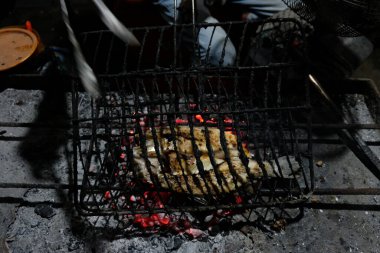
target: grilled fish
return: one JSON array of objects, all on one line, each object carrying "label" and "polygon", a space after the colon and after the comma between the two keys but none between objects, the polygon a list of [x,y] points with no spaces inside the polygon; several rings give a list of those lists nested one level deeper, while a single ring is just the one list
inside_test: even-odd
[{"label": "grilled fish", "polygon": [[[195,195],[202,195],[234,192],[248,183],[262,177],[265,173],[269,176],[274,176],[278,171],[277,165],[272,166],[269,162],[265,162],[260,166],[258,162],[252,158],[248,149],[243,145],[238,148],[237,136],[231,132],[224,132],[225,142],[225,149],[221,143],[220,129],[211,126],[207,130],[202,127],[193,127],[193,135],[189,126],[177,126],[172,130],[167,127],[155,129],[154,134],[151,130],[145,131],[145,140],[144,145],[133,147],[135,168],[138,175],[147,181],[163,188],[172,190],[181,193],[191,193]],[[146,148],[148,154],[144,157],[142,153],[142,148]]]}]

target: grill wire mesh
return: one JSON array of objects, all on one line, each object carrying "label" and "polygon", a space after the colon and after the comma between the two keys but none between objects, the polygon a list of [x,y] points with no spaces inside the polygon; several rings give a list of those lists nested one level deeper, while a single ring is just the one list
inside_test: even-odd
[{"label": "grill wire mesh", "polygon": [[[190,66],[184,67],[185,57],[172,48],[181,47],[181,31],[191,26],[135,28],[133,32],[142,42],[141,48],[128,48],[106,31],[89,32],[83,35],[82,46],[87,52],[87,58],[97,73],[104,93],[102,98],[94,100],[79,90],[78,79],[73,79],[74,169],[74,198],[78,211],[88,218],[93,227],[110,229],[129,234],[142,234],[162,232],[179,232],[191,228],[209,229],[214,224],[224,223],[234,225],[244,222],[261,221],[273,224],[280,219],[291,221],[302,216],[302,208],[286,209],[287,205],[304,202],[313,189],[313,171],[311,142],[300,144],[299,139],[310,139],[310,128],[294,128],[295,117],[310,123],[309,114],[310,108],[308,86],[303,82],[292,82],[297,76],[303,78],[302,71],[293,61],[303,42],[302,30],[296,21],[285,19],[268,21],[263,24],[229,23],[207,25],[212,27],[223,26],[234,43],[238,53],[235,66],[213,66],[192,56]],[[286,91],[287,85],[293,85],[292,90],[302,90],[297,96]],[[197,48],[196,39],[192,47]]]},{"label": "grill wire mesh", "polygon": [[319,1],[307,0],[284,0],[285,3],[295,12],[301,17],[307,21],[313,24],[319,23],[323,24],[333,31],[339,36],[348,37],[355,37],[365,35],[376,30],[379,24],[380,18],[380,5],[378,0],[342,0],[338,1],[334,0]]}]

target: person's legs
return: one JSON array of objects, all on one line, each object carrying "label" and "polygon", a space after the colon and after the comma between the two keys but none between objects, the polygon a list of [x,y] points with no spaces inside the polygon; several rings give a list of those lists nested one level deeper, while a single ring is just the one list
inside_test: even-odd
[{"label": "person's legs", "polygon": [[275,14],[288,8],[286,4],[281,0],[227,0],[227,6],[230,5],[236,5],[240,6],[248,11],[246,18],[249,21],[254,21],[267,18]]},{"label": "person's legs", "polygon": [[[227,33],[220,27],[218,25],[213,33],[213,27],[202,28],[199,33],[200,54],[201,60],[202,60],[213,65],[229,66],[234,64],[236,56],[236,50],[230,39],[228,39],[224,48]],[[275,14],[288,8],[286,4],[281,0],[227,0],[225,8],[228,8],[228,5],[235,5],[240,6],[248,12],[245,18],[248,21],[255,21],[267,18]],[[219,21],[211,16],[204,21],[206,22],[211,23],[216,23]]]},{"label": "person's legs", "polygon": [[[202,64],[210,64],[216,66],[228,66],[234,64],[236,56],[236,51],[230,39],[226,40],[227,34],[220,26],[212,27],[203,28],[199,29],[198,33],[199,55],[198,52],[192,52],[198,57],[200,57]],[[162,15],[170,25],[174,23],[174,0],[157,0],[153,2],[156,6],[158,6]],[[181,13],[177,13],[177,21],[183,23],[191,23],[191,17],[191,0],[183,0],[183,5],[181,0],[177,0],[177,6],[181,6]],[[219,22],[211,16],[207,9],[203,5],[203,9],[199,11],[196,22],[215,23]],[[187,37],[182,39],[183,43],[186,43],[185,47],[192,51],[194,44],[194,39],[192,39],[192,29],[189,27],[189,31],[185,31],[182,35]],[[197,5],[203,4],[203,0],[198,0]]]},{"label": "person's legs", "polygon": [[[229,38],[227,38],[227,35],[223,28],[219,26],[211,26],[206,28],[201,28],[199,32],[198,40],[200,48],[200,58],[203,63],[208,64],[215,66],[232,66],[235,62],[236,54],[236,50],[233,44]],[[218,23],[218,20],[210,16],[203,22],[210,23]]]},{"label": "person's legs", "polygon": [[[164,19],[170,24],[174,24],[174,13],[175,0],[154,0],[153,3],[154,5],[158,7]],[[176,0],[176,4],[178,8],[180,6],[182,1],[180,0]],[[177,20],[178,18],[178,10],[176,14]]]}]

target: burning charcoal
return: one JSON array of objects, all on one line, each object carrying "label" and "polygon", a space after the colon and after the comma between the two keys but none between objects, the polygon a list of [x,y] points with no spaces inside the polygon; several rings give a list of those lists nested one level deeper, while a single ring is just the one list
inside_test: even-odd
[{"label": "burning charcoal", "polygon": [[195,239],[196,238],[200,238],[206,236],[206,235],[202,230],[193,228],[189,228],[185,230],[185,233],[189,235],[190,236]]},{"label": "burning charcoal", "polygon": [[106,191],[104,195],[104,198],[108,200],[109,199],[111,199],[111,195],[110,191]]},{"label": "burning charcoal", "polygon": [[36,206],[34,212],[35,210],[35,213],[43,218],[45,218],[49,219],[56,215],[56,213],[54,209],[49,205],[44,204],[40,204]]},{"label": "burning charcoal", "polygon": [[170,221],[171,220],[167,217],[164,217],[159,220],[160,224],[164,226],[169,225]]},{"label": "burning charcoal", "polygon": [[129,200],[132,202],[135,202],[136,201],[136,197],[133,195],[131,195]]},{"label": "burning charcoal", "polygon": [[203,123],[204,121],[203,117],[199,114],[194,117],[200,122]]},{"label": "burning charcoal", "polygon": [[241,196],[237,196],[235,197],[236,203],[237,204],[242,204],[243,200]]}]

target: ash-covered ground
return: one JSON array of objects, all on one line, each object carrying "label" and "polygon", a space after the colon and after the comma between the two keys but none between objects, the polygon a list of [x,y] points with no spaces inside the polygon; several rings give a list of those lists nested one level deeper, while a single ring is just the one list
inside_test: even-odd
[{"label": "ash-covered ground", "polygon": [[[261,229],[248,225],[239,230],[222,231],[214,235],[207,235],[197,239],[191,239],[184,235],[174,235],[124,238],[111,240],[107,239],[107,235],[95,233],[73,210],[67,190],[25,189],[1,189],[0,197],[12,197],[22,203],[0,204],[0,252],[92,252],[248,252],[380,252],[380,213],[372,211],[305,209],[304,217],[300,221],[287,225],[282,232],[266,232]],[[68,176],[70,165],[71,140],[69,136],[70,131],[64,128],[28,127],[2,127],[0,151],[2,182],[27,183],[68,183]],[[69,118],[70,106],[66,103],[71,95],[57,92],[28,91],[7,89],[0,93],[0,113],[3,122],[24,122],[47,123],[61,125]],[[335,145],[315,144],[314,148],[315,170],[316,186],[320,188],[337,187],[380,187],[379,181],[369,173],[356,157],[343,145]],[[347,98],[347,114],[363,123],[374,123],[366,107],[363,96],[355,95]],[[380,196],[354,197],[331,196],[327,197],[313,197],[312,201],[326,201],[338,203],[353,203],[380,204]],[[375,130],[363,130],[362,135],[365,140],[380,141],[380,134]],[[27,203],[37,201],[42,203],[36,206]],[[379,147],[374,147],[374,151],[380,155]],[[337,138],[331,134],[324,138]]]}]

